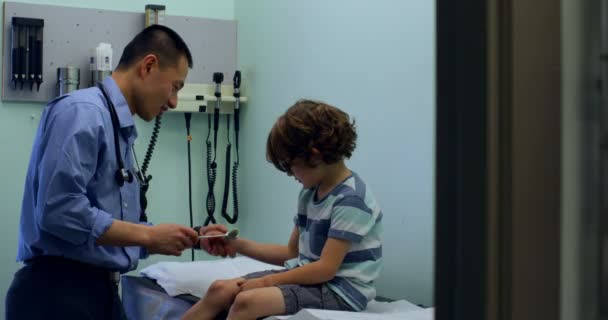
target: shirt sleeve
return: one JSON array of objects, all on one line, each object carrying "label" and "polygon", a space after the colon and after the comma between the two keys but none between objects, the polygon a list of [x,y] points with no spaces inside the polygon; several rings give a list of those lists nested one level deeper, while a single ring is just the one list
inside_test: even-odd
[{"label": "shirt sleeve", "polygon": [[60,103],[52,107],[60,109],[47,118],[43,139],[47,140],[42,150],[38,150],[40,157],[38,172],[37,191],[36,221],[41,229],[68,242],[78,245],[93,242],[111,226],[113,219],[110,214],[93,206],[87,195],[87,186],[95,174],[101,145],[103,143],[104,131],[103,122],[97,109],[89,105],[72,105]]},{"label": "shirt sleeve", "polygon": [[330,227],[328,234],[328,237],[346,240],[354,242],[360,242],[365,235],[371,230],[375,223],[375,219],[373,215],[373,211],[368,207],[360,197],[354,196],[347,196],[336,201],[332,209]]},{"label": "shirt sleeve", "polygon": [[149,257],[149,253],[146,248],[142,247],[140,247],[140,253],[139,258],[142,259],[147,259]]}]

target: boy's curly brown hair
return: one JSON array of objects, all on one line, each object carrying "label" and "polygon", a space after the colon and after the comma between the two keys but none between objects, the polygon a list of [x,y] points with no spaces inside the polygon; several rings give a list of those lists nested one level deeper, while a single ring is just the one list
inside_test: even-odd
[{"label": "boy's curly brown hair", "polygon": [[311,163],[312,147],[318,149],[323,161],[328,164],[332,164],[344,159],[351,157],[356,145],[357,134],[355,128],[355,120],[351,122],[348,114],[337,108],[322,102],[310,100],[299,100],[284,113],[276,122],[270,132],[267,141],[266,157],[279,171],[290,172],[291,162],[297,157],[304,159],[308,165],[315,166]]}]

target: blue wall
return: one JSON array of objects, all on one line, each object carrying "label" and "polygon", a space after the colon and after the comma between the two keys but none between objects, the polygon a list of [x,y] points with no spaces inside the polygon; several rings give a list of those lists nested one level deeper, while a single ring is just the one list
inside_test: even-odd
[{"label": "blue wall", "polygon": [[384,239],[385,257],[383,274],[377,284],[379,294],[393,298],[406,298],[411,301],[428,305],[432,303],[433,276],[434,174],[434,24],[434,1],[366,0],[291,0],[263,0],[257,1],[235,0],[235,17],[239,24],[239,63],[244,72],[245,92],[252,102],[244,109],[242,183],[243,220],[241,224],[243,233],[259,240],[286,243],[291,229],[291,219],[295,212],[298,183],[273,168],[264,158],[266,136],[275,119],[299,98],[321,99],[350,113],[357,121],[359,137],[357,149],[349,165],[371,186],[383,208],[385,232]]}]

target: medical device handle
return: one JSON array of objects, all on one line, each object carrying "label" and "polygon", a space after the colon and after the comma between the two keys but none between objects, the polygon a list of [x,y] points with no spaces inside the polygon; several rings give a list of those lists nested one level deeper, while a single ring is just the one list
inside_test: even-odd
[{"label": "medical device handle", "polygon": [[217,133],[219,125],[219,116],[221,101],[221,84],[224,77],[223,73],[219,72],[215,72],[213,75],[213,81],[216,85],[214,94],[216,98],[216,105],[214,111],[214,147],[217,148]]},{"label": "medical device handle", "polygon": [[241,72],[238,70],[236,70],[233,79],[233,83],[235,91],[235,97],[238,97],[236,90],[240,88],[241,80]]},{"label": "medical device handle", "polygon": [[[238,132],[240,128],[240,121],[239,117],[240,109],[240,91],[241,77],[241,73],[238,69],[234,75],[233,79],[234,91],[233,95],[235,98],[235,107],[234,111],[235,115],[234,121],[235,131]],[[237,140],[238,141],[238,137]],[[238,142],[237,143],[238,146]]]}]

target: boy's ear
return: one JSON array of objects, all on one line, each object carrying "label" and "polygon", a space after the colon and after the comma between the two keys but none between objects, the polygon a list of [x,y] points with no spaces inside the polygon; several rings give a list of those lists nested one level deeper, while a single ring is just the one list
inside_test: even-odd
[{"label": "boy's ear", "polygon": [[316,164],[321,162],[323,159],[322,160],[322,155],[320,151],[316,148],[315,147],[311,148],[311,155],[310,160],[314,163]]}]

